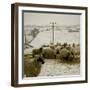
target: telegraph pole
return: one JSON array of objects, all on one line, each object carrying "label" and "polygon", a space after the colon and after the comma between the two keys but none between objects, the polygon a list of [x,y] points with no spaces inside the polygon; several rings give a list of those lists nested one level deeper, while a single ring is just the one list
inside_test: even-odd
[{"label": "telegraph pole", "polygon": [[54,31],[56,22],[53,22],[49,24],[52,24],[52,42],[54,45]]}]

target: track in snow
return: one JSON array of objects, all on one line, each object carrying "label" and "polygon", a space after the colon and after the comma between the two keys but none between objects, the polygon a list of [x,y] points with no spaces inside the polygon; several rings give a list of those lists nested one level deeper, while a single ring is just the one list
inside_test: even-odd
[{"label": "track in snow", "polygon": [[53,59],[49,59],[47,60],[46,58],[45,63],[46,64],[42,64],[41,72],[40,72],[39,76],[54,76],[67,75],[80,75],[80,64],[74,64],[60,63],[56,63],[58,62]]}]

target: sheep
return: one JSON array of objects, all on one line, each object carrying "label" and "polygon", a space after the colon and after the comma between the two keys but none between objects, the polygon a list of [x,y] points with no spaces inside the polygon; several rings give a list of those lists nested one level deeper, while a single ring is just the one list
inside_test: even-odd
[{"label": "sheep", "polygon": [[43,50],[43,54],[44,58],[50,59],[54,59],[55,57],[55,53],[54,49],[53,49],[49,47],[50,48],[47,48]]},{"label": "sheep", "polygon": [[67,47],[63,47],[60,52],[60,59],[63,60],[72,61],[74,59],[75,55],[74,49],[72,47],[66,46]]},{"label": "sheep", "polygon": [[54,49],[55,53],[55,59],[59,59],[60,58],[60,54],[61,46],[57,45],[59,46],[55,47],[55,51]]},{"label": "sheep", "polygon": [[41,70],[41,65],[45,63],[42,57],[40,57],[36,58],[34,60],[34,58],[31,60],[25,60],[24,63],[24,73],[26,76],[27,77],[34,77],[38,76]]},{"label": "sheep", "polygon": [[37,49],[33,49],[32,52],[33,57],[35,57],[35,55],[39,55],[42,54],[43,50],[42,46],[41,48]]},{"label": "sheep", "polygon": [[44,58],[40,56],[37,60],[37,61],[42,63],[43,65],[45,63]]},{"label": "sheep", "polygon": [[67,60],[69,56],[70,53],[68,52],[70,51],[65,48],[63,48],[62,50],[61,48],[60,55],[60,59],[63,60]]},{"label": "sheep", "polygon": [[80,50],[79,45],[77,48],[76,45],[73,43],[72,47],[70,44],[64,43],[65,44],[60,45],[62,44],[58,45],[57,43],[57,46],[52,45],[47,47],[42,47],[38,49],[33,49],[33,52],[32,50],[33,53],[32,54],[35,58],[35,55],[42,55],[44,58],[49,59],[59,59],[63,60],[61,59],[66,60],[73,60],[76,56],[77,54],[79,57],[80,53],[80,52],[79,48]]},{"label": "sheep", "polygon": [[39,49],[33,49],[32,52],[33,58],[34,56],[39,54]]}]

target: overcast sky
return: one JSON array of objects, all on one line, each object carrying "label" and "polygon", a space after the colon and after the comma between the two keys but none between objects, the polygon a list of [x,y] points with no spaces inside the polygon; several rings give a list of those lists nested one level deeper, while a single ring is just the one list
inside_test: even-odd
[{"label": "overcast sky", "polygon": [[52,22],[56,22],[57,25],[79,25],[80,23],[80,15],[64,14],[59,14],[45,13],[37,13],[33,12],[35,13],[31,12],[24,12],[24,25],[49,25],[51,21]]}]

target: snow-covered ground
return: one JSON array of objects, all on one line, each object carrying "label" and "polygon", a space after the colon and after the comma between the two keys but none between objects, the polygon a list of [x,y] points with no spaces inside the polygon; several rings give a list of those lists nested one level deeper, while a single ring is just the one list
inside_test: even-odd
[{"label": "snow-covered ground", "polygon": [[54,76],[67,75],[80,75],[80,64],[71,64],[63,63],[59,63],[53,59],[50,60],[50,59],[47,60],[46,58],[45,62],[46,63],[42,65],[41,71],[39,75],[40,76]]},{"label": "snow-covered ground", "polygon": [[[55,30],[57,31],[54,31],[54,43],[58,43],[57,42],[61,43],[65,43],[66,42],[70,44],[75,43],[75,44],[79,44],[80,42],[80,33],[78,32],[68,32],[67,30],[63,30],[59,31]],[[30,44],[30,45],[34,46],[34,48],[39,48],[43,45],[49,45],[50,43],[51,41],[52,43],[52,30],[48,31],[39,32],[39,33],[36,37]],[[30,53],[31,52],[33,48],[27,48],[28,49],[24,49],[24,53]],[[29,36],[27,39],[30,41],[29,39],[31,38]]]},{"label": "snow-covered ground", "polygon": [[[64,42],[71,43],[76,43],[76,44],[80,43],[80,37],[79,32],[68,32],[67,30],[64,30],[60,31],[55,31],[54,34],[55,35],[54,38],[54,43],[60,42],[61,43],[66,43]],[[40,47],[42,45],[46,44],[50,44],[51,41],[52,43],[52,31],[42,31],[44,32],[40,32],[37,36],[31,43],[31,45],[35,47],[36,48]]]}]

